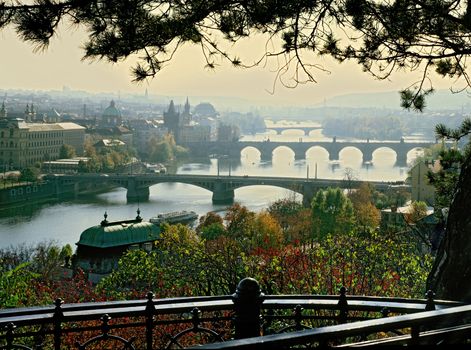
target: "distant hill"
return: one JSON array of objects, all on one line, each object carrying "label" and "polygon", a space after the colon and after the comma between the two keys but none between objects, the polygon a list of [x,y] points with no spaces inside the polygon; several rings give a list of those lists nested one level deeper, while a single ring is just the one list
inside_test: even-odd
[{"label": "distant hill", "polygon": [[[367,93],[355,93],[336,96],[330,99],[326,100],[325,105],[331,107],[358,108],[377,108],[400,109],[400,97],[398,91],[391,91],[389,92]],[[458,110],[471,111],[471,95],[465,92],[459,93],[453,93],[448,90],[437,90],[431,95],[427,97],[426,110]]]}]

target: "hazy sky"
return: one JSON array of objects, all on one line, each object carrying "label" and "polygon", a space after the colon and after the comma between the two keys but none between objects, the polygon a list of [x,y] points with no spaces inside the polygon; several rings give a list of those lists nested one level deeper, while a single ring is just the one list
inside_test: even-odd
[{"label": "hazy sky", "polygon": [[[83,33],[77,31],[63,29],[45,52],[33,53],[33,46],[20,40],[11,29],[0,32],[1,51],[0,58],[0,89],[16,89],[61,90],[64,85],[74,90],[85,90],[93,92],[128,92],[143,93],[147,87],[149,93],[167,96],[229,96],[246,98],[258,103],[278,105],[315,105],[334,96],[354,92],[369,92],[399,90],[407,87],[417,79],[408,75],[395,75],[388,81],[379,81],[364,73],[353,63],[340,64],[316,60],[331,70],[330,74],[321,71],[315,72],[318,83],[299,86],[295,89],[286,88],[277,83],[274,95],[267,92],[272,89],[275,77],[274,66],[248,69],[234,68],[224,63],[213,72],[204,68],[204,62],[198,47],[189,46],[180,51],[173,60],[151,81],[137,85],[131,82],[130,62],[113,63],[81,61],[82,53],[79,47],[84,40]],[[253,61],[263,51],[265,41],[255,38],[236,46],[235,51],[242,57],[250,57],[248,62]],[[440,79],[435,82],[436,88],[448,88],[450,83]]]}]

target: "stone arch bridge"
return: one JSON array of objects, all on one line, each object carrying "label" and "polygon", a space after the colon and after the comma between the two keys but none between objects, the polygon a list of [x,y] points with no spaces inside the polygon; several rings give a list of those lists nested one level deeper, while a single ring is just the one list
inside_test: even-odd
[{"label": "stone arch bridge", "polygon": [[312,126],[294,125],[280,126],[272,125],[270,126],[266,126],[266,130],[268,131],[272,130],[276,132],[277,136],[288,130],[298,130],[303,131],[303,132],[305,136],[309,136],[310,132],[314,130],[319,130],[323,128],[321,125],[317,126]]},{"label": "stone arch bridge", "polygon": [[[161,183],[182,183],[194,185],[212,191],[212,200],[214,204],[231,204],[234,200],[234,190],[247,186],[262,185],[281,187],[299,193],[303,195],[303,204],[308,206],[318,189],[330,187],[351,188],[357,188],[362,181],[327,179],[312,179],[285,177],[236,176],[193,175],[145,174],[52,174],[44,176],[45,180],[55,183],[58,194],[63,189],[73,188],[78,193],[81,184],[108,185],[127,188],[127,200],[145,200],[149,198],[149,186]],[[394,186],[405,186],[402,181],[394,182],[378,182],[370,181],[378,190],[384,190]]]},{"label": "stone arch bridge", "polygon": [[212,154],[227,155],[232,158],[239,158],[243,149],[251,146],[260,152],[262,160],[271,160],[274,151],[280,147],[287,147],[293,151],[296,159],[305,159],[307,151],[313,147],[320,147],[326,150],[329,154],[329,160],[338,160],[341,151],[347,147],[353,147],[359,150],[363,155],[363,162],[371,162],[373,158],[373,153],[380,148],[388,148],[392,150],[396,153],[396,165],[401,166],[407,166],[407,154],[414,149],[431,147],[435,142],[405,142],[402,140],[395,142],[381,142],[377,141],[373,142],[366,141],[362,142],[338,142],[334,139],[333,141],[297,142],[289,142],[267,141],[260,142],[254,141],[218,142],[194,142],[184,144],[194,156],[208,156]]}]

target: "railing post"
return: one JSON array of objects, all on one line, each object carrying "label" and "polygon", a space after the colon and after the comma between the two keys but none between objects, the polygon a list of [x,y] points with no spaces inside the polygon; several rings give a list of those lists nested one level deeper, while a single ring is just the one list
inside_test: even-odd
[{"label": "railing post", "polygon": [[14,329],[17,327],[12,323],[11,322],[7,324],[5,328],[6,328],[6,343],[7,341],[6,349],[9,349],[13,347],[14,337]]},{"label": "railing post", "polygon": [[340,311],[338,317],[339,323],[345,323],[347,322],[348,308],[348,304],[346,295],[347,289],[343,286],[342,286],[339,291],[340,293],[338,305]]},{"label": "railing post", "polygon": [[302,316],[303,308],[298,304],[295,308],[294,310],[295,314],[295,329],[298,330],[302,330],[303,328],[301,323],[302,321]]},{"label": "railing post", "polygon": [[153,299],[154,295],[152,292],[148,292],[147,295],[146,310],[145,308],[146,314],[146,349],[148,350],[152,350],[153,348],[153,328],[154,318],[155,306],[153,302]]},{"label": "railing post", "polygon": [[232,296],[235,314],[234,320],[235,330],[235,338],[238,339],[260,336],[261,334],[261,314],[260,316],[261,305],[264,299],[264,295],[261,291],[259,284],[254,278],[245,278],[240,281],[235,292]]},{"label": "railing post", "polygon": [[426,294],[427,302],[426,301],[425,311],[432,311],[436,309],[435,304],[433,299],[435,295],[435,294],[432,290],[428,290]]},{"label": "railing post", "polygon": [[62,336],[61,322],[64,315],[63,314],[63,310],[62,312],[61,306],[63,303],[62,299],[59,298],[54,301],[55,308],[53,316],[54,333],[54,349],[56,350],[60,350],[61,348],[61,334]]}]

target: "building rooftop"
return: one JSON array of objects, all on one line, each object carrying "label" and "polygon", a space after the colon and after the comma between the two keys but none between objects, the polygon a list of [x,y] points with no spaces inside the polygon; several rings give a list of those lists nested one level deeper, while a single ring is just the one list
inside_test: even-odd
[{"label": "building rooftop", "polygon": [[107,248],[125,246],[158,240],[160,236],[160,228],[158,226],[146,221],[142,221],[138,212],[138,216],[133,220],[110,222],[106,221],[107,215],[105,212],[105,218],[100,225],[94,226],[91,227],[82,232],[79,242],[75,243],[79,246],[86,246],[100,248]]}]

